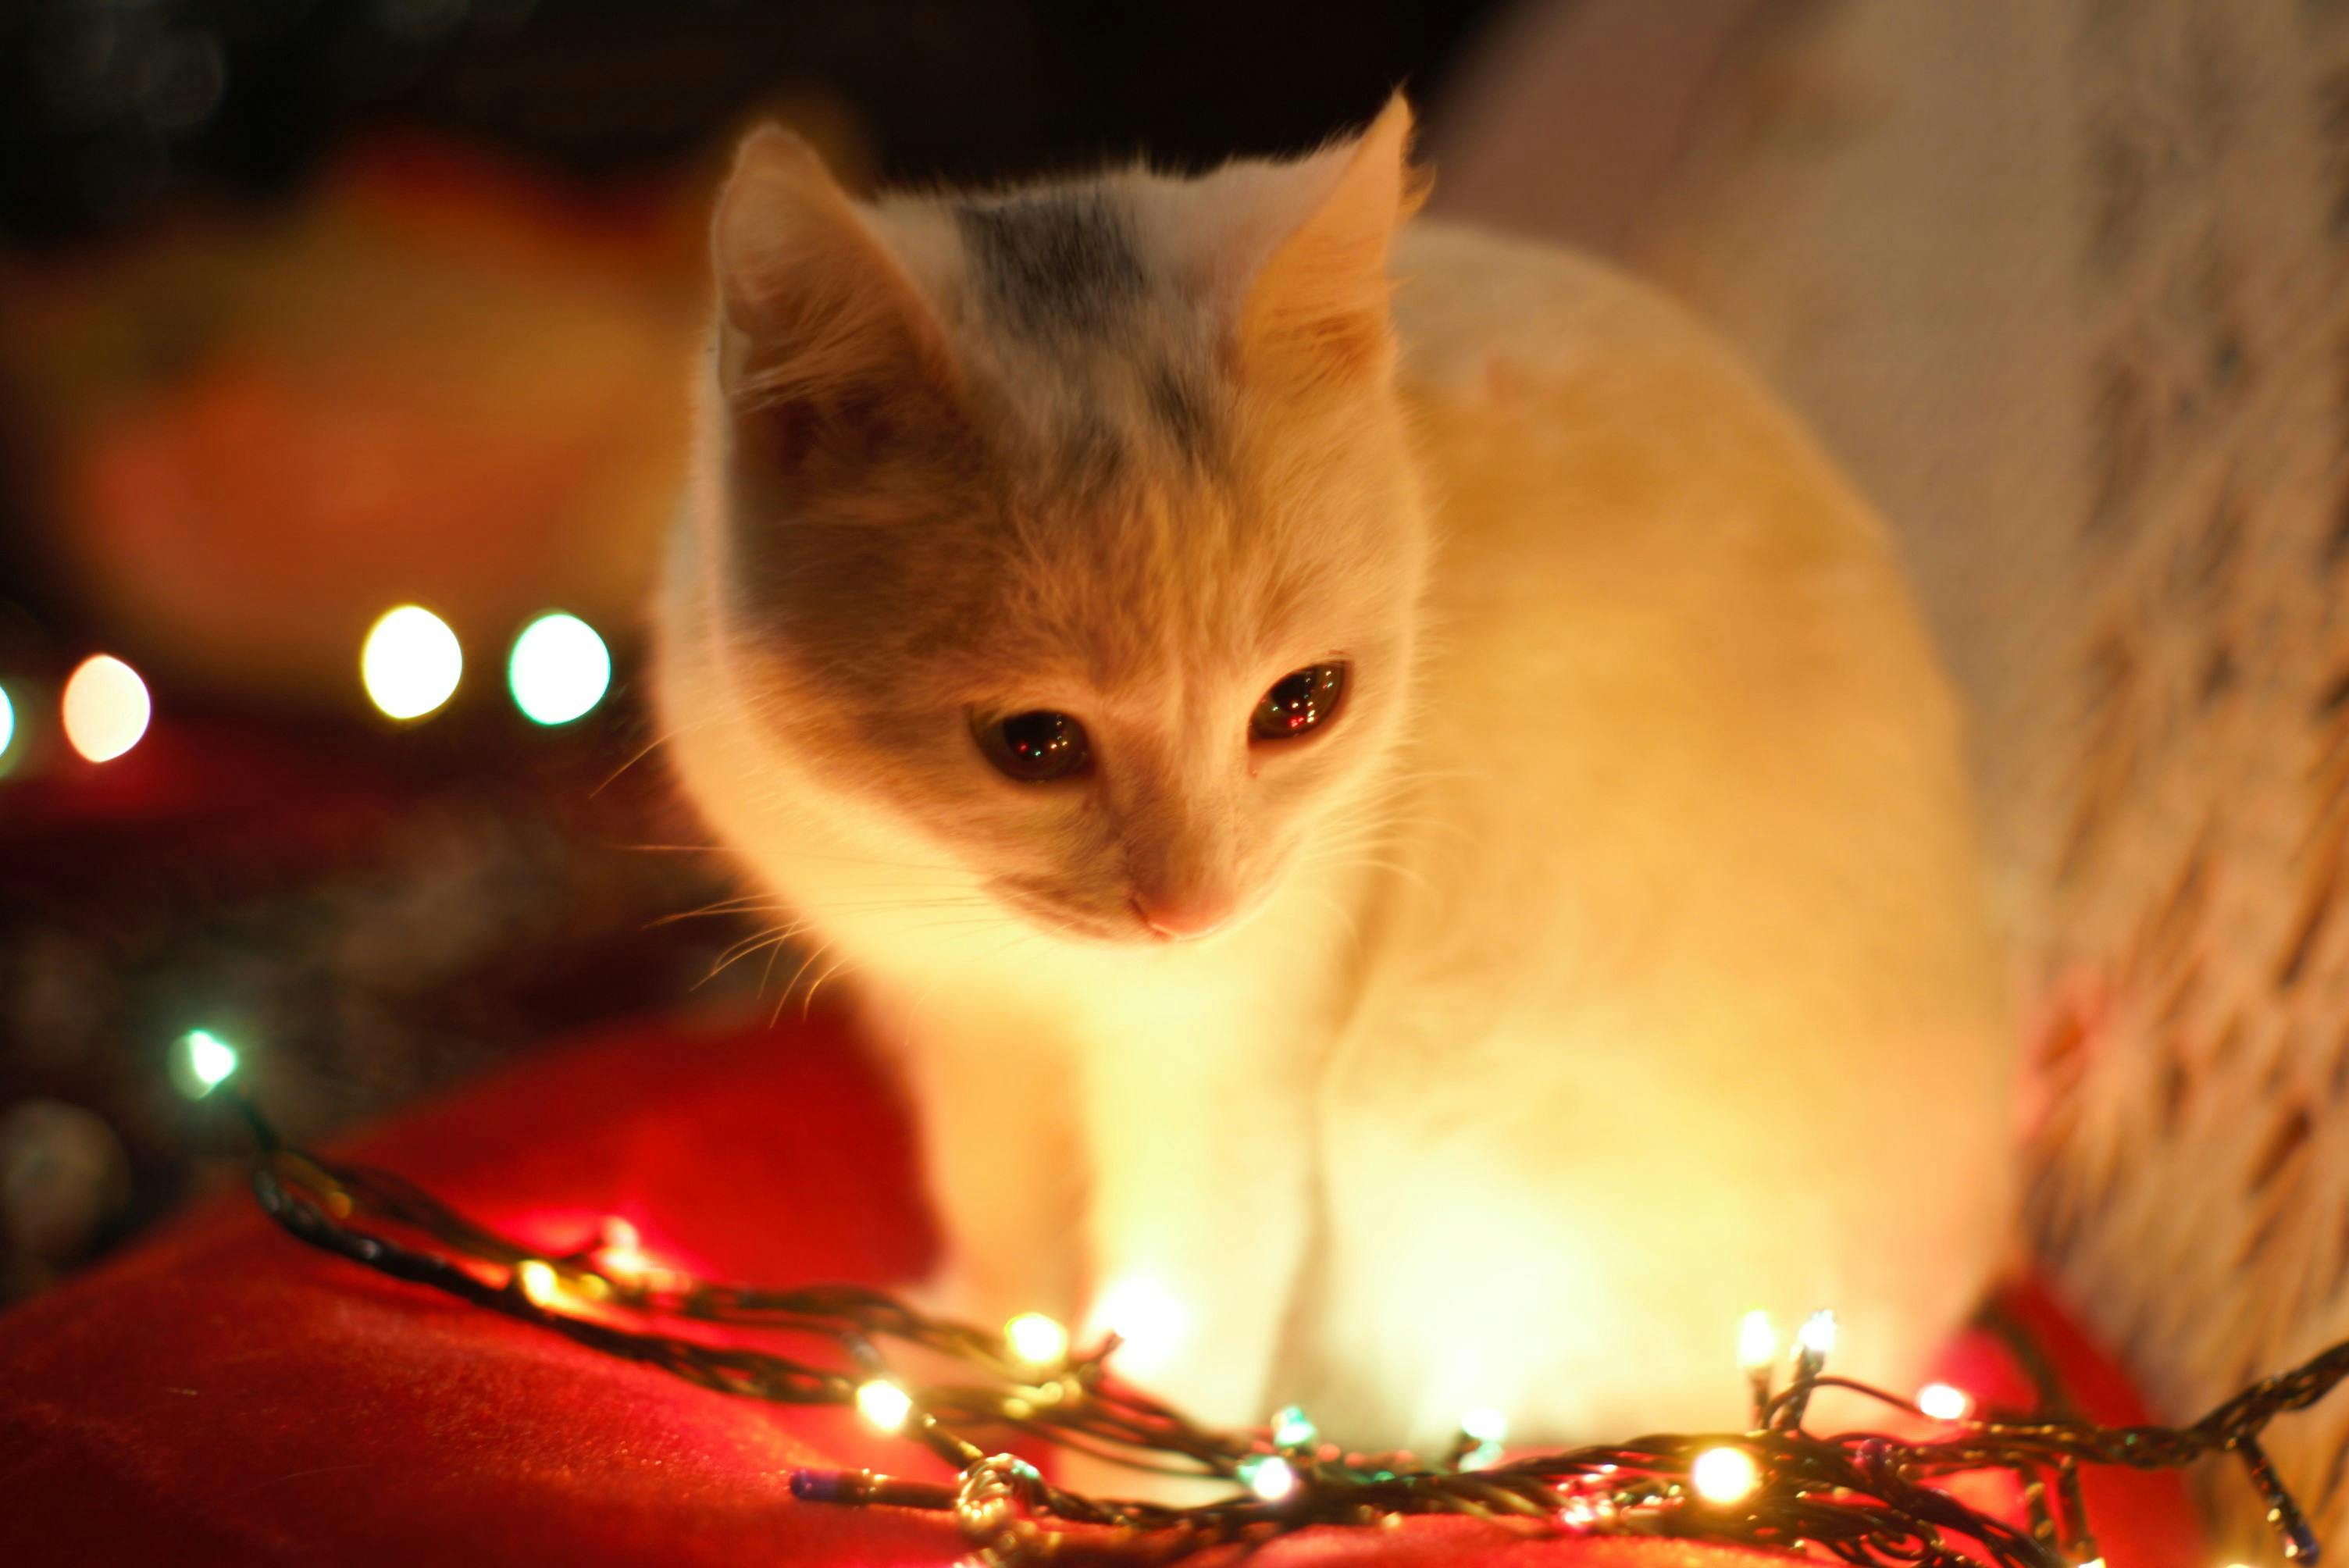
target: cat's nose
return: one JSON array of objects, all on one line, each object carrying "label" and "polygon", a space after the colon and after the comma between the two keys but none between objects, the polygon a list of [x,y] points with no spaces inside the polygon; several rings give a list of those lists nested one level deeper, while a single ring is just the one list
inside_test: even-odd
[{"label": "cat's nose", "polygon": [[1135,911],[1154,936],[1166,941],[1193,940],[1206,936],[1226,923],[1236,911],[1237,900],[1230,892],[1195,890],[1178,892],[1134,892],[1132,901]]}]

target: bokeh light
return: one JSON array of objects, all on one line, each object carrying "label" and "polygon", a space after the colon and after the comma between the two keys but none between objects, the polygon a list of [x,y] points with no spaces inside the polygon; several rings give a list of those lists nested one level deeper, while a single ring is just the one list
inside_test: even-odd
[{"label": "bokeh light", "polygon": [[1937,1382],[1927,1385],[1919,1392],[1916,1403],[1924,1414],[1935,1419],[1952,1421],[1964,1419],[1971,1409],[1971,1401],[1964,1392],[1947,1383]]},{"label": "bokeh light", "polygon": [[562,1279],[552,1264],[541,1259],[523,1259],[516,1267],[515,1279],[525,1297],[541,1308],[552,1308],[563,1303]]},{"label": "bokeh light", "polygon": [[175,1085],[191,1099],[202,1099],[236,1072],[240,1055],[233,1047],[208,1029],[197,1028],[183,1034],[175,1044],[169,1068]]},{"label": "bokeh light", "polygon": [[62,719],[67,738],[77,752],[91,762],[104,762],[120,757],[136,746],[148,728],[152,707],[146,684],[129,665],[111,655],[98,655],[84,661],[68,677],[61,701]]},{"label": "bokeh light", "polygon": [[884,1379],[873,1379],[863,1384],[856,1389],[855,1399],[860,1414],[874,1427],[884,1431],[895,1431],[900,1429],[912,1410],[912,1400],[902,1388]]},{"label": "bokeh light", "polygon": [[1738,1341],[1739,1366],[1749,1374],[1766,1372],[1776,1357],[1778,1344],[1775,1325],[1766,1311],[1756,1309],[1747,1313],[1741,1321]]},{"label": "bokeh light", "polygon": [[9,762],[16,732],[16,715],[14,702],[6,687],[0,685],[0,770],[4,770]]},{"label": "bokeh light", "polygon": [[1295,1489],[1297,1482],[1296,1471],[1287,1460],[1278,1455],[1256,1455],[1241,1461],[1236,1471],[1237,1478],[1257,1497],[1268,1501],[1278,1501],[1286,1497]]},{"label": "bokeh light", "polygon": [[1509,1425],[1506,1415],[1495,1407],[1475,1407],[1464,1412],[1459,1420],[1459,1429],[1465,1435],[1479,1443],[1497,1444],[1506,1441]]},{"label": "bokeh light", "polygon": [[370,701],[388,717],[406,720],[423,717],[440,707],[455,691],[462,673],[462,650],[453,632],[440,618],[420,606],[410,604],[394,608],[377,621],[366,638],[361,655],[361,677]]},{"label": "bokeh light", "polygon": [[1742,1449],[1725,1447],[1710,1449],[1699,1454],[1690,1469],[1691,1484],[1700,1497],[1710,1502],[1720,1504],[1737,1502],[1750,1494],[1760,1482],[1759,1470],[1753,1459]]},{"label": "bokeh light", "polygon": [[1032,1312],[1017,1315],[1005,1325],[1005,1338],[1013,1355],[1030,1367],[1046,1368],[1059,1366],[1065,1358],[1069,1346],[1068,1332],[1060,1323],[1044,1314]]},{"label": "bokeh light", "polygon": [[1121,1368],[1130,1376],[1146,1378],[1170,1368],[1187,1344],[1193,1326],[1190,1311],[1158,1280],[1146,1274],[1132,1274],[1110,1283],[1094,1305],[1089,1318],[1090,1334],[1115,1333],[1121,1340],[1118,1353]]},{"label": "bokeh light", "polygon": [[540,616],[526,626],[513,644],[508,665],[509,687],[516,704],[525,716],[540,725],[554,726],[571,722],[593,709],[604,697],[611,681],[611,658],[605,642],[591,626],[573,614],[557,612]]}]

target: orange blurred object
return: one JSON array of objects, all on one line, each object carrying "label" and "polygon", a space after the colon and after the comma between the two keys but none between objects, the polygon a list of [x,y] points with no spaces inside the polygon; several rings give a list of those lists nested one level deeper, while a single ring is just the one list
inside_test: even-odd
[{"label": "orange blurred object", "polygon": [[359,641],[388,603],[431,603],[469,645],[498,646],[546,603],[571,604],[623,635],[636,624],[681,471],[688,375],[702,308],[699,193],[693,183],[594,204],[471,154],[409,142],[342,164],[301,211],[264,221],[195,220],[108,263],[5,276],[13,327],[0,353],[49,480],[33,511],[53,554],[119,643],[178,680],[347,704]]}]

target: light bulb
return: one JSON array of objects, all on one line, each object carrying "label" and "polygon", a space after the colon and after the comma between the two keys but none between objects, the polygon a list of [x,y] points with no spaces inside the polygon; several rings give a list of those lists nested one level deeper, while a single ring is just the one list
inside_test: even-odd
[{"label": "light bulb", "polygon": [[1691,1483],[1697,1494],[1706,1501],[1722,1504],[1733,1503],[1748,1496],[1759,1483],[1760,1474],[1753,1459],[1741,1449],[1723,1447],[1707,1450],[1698,1456],[1691,1468]]},{"label": "light bulb", "polygon": [[202,1099],[235,1073],[239,1064],[239,1054],[233,1047],[209,1030],[200,1028],[188,1031],[176,1041],[168,1068],[177,1087],[191,1099]]},{"label": "light bulb", "polygon": [[867,1422],[882,1431],[896,1431],[902,1427],[912,1409],[912,1399],[903,1389],[885,1379],[874,1379],[862,1384],[856,1390],[855,1400],[859,1412]]},{"label": "light bulb", "polygon": [[516,1265],[515,1277],[524,1296],[541,1308],[552,1308],[563,1299],[562,1280],[556,1270],[545,1261],[534,1258],[523,1260]]},{"label": "light bulb", "polygon": [[1319,1442],[1318,1428],[1299,1406],[1289,1405],[1276,1413],[1271,1423],[1270,1439],[1276,1446],[1284,1449],[1305,1448]]},{"label": "light bulb", "polygon": [[1823,1309],[1813,1314],[1806,1321],[1798,1334],[1798,1342],[1803,1349],[1823,1358],[1833,1353],[1839,1333],[1837,1322],[1832,1311]]},{"label": "light bulb", "polygon": [[1459,1429],[1462,1433],[1480,1443],[1498,1444],[1506,1441],[1509,1425],[1506,1413],[1494,1407],[1481,1406],[1466,1410],[1460,1418]]},{"label": "light bulb", "polygon": [[1964,1392],[1949,1384],[1937,1382],[1925,1386],[1918,1394],[1916,1403],[1925,1415],[1939,1420],[1954,1421],[1964,1419],[1971,1409],[1971,1401]]},{"label": "light bulb", "polygon": [[1747,1312],[1741,1322],[1738,1337],[1738,1360],[1740,1367],[1750,1374],[1766,1371],[1775,1360],[1778,1350],[1778,1336],[1774,1324],[1766,1312],[1757,1309]]},{"label": "light bulb", "polygon": [[94,763],[109,761],[131,750],[144,735],[151,716],[151,701],[144,682],[129,665],[109,655],[98,655],[83,661],[69,676],[61,697],[61,719],[68,741],[84,758]]},{"label": "light bulb", "polygon": [[1238,1479],[1257,1497],[1268,1501],[1278,1501],[1288,1495],[1295,1488],[1297,1480],[1296,1471],[1286,1460],[1277,1455],[1257,1455],[1244,1460],[1237,1467]]},{"label": "light bulb", "polygon": [[1091,1323],[1120,1336],[1116,1363],[1130,1376],[1145,1379],[1171,1367],[1188,1339],[1192,1325],[1191,1313],[1163,1284],[1149,1275],[1131,1274],[1111,1284],[1098,1299],[1091,1315]]},{"label": "light bulb", "polygon": [[394,608],[378,620],[366,636],[361,654],[361,677],[369,700],[388,717],[403,720],[422,717],[441,707],[455,691],[462,673],[462,650],[454,633],[440,618],[420,606],[410,604]]},{"label": "light bulb", "polygon": [[509,689],[517,706],[533,723],[553,726],[572,722],[595,707],[609,688],[612,668],[610,654],[601,636],[585,621],[563,612],[540,615],[524,628],[512,645],[508,663]]},{"label": "light bulb", "polygon": [[1017,1358],[1031,1367],[1047,1368],[1060,1366],[1065,1360],[1070,1342],[1067,1330],[1054,1319],[1041,1313],[1029,1312],[1014,1316],[1005,1324],[1004,1335],[1008,1346]]}]

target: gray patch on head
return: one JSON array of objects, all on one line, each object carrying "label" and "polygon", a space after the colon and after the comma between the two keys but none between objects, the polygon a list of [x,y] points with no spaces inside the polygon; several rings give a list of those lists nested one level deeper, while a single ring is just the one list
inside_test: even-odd
[{"label": "gray patch on head", "polygon": [[990,316],[1009,329],[1040,340],[1101,332],[1142,304],[1148,279],[1125,213],[1100,192],[1043,192],[996,201],[959,204],[954,210],[955,220],[971,260],[971,276]]}]

